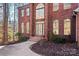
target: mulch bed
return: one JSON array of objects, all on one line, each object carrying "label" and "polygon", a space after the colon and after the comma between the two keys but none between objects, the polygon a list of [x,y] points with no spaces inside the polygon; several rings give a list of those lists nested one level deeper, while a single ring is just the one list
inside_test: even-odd
[{"label": "mulch bed", "polygon": [[40,45],[39,41],[38,43],[32,44],[34,45],[31,45],[30,49],[35,52],[41,55],[48,56],[79,56],[79,49],[76,44],[77,43],[69,43],[61,44],[57,44],[50,42],[44,42],[44,43]]}]

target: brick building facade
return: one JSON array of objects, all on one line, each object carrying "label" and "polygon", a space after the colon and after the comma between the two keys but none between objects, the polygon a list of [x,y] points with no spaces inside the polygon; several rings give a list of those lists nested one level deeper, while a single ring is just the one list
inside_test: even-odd
[{"label": "brick building facade", "polygon": [[41,37],[47,40],[48,40],[49,34],[49,33],[53,32],[53,34],[58,35],[59,35],[68,39],[70,38],[68,37],[70,37],[72,41],[76,41],[76,36],[77,38],[76,33],[76,18],[78,18],[74,15],[73,14],[73,9],[74,11],[77,7],[78,9],[78,4],[76,3],[43,3],[45,4],[39,3],[41,4],[35,3],[32,3],[28,4],[24,6],[18,8],[18,16],[19,14],[18,18],[19,16],[18,21],[19,19],[18,24],[19,24],[18,27],[19,28],[18,31],[31,38],[32,37]]}]

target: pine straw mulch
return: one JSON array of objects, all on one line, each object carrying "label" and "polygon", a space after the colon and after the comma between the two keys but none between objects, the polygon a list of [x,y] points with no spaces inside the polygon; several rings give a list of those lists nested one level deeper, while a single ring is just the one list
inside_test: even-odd
[{"label": "pine straw mulch", "polygon": [[79,56],[79,49],[76,44],[77,43],[72,43],[58,44],[54,43],[47,41],[48,42],[43,42],[41,45],[40,42],[34,43],[36,44],[31,45],[30,49],[35,52],[41,55],[48,56]]}]

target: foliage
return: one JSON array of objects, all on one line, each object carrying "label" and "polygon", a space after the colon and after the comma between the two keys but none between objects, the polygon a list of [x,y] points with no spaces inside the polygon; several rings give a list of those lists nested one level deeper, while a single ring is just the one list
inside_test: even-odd
[{"label": "foliage", "polygon": [[19,39],[20,42],[27,41],[28,39],[29,38],[25,36],[21,36]]},{"label": "foliage", "polygon": [[65,38],[62,37],[58,35],[53,35],[55,34],[51,33],[50,32],[49,41],[56,43],[66,43],[66,42]]},{"label": "foliage", "polygon": [[14,35],[17,36],[18,36],[19,42],[27,41],[29,38],[28,37],[23,35],[23,34],[19,32]]},{"label": "foliage", "polygon": [[55,36],[53,40],[54,43],[66,43],[66,40],[63,38],[59,36]]},{"label": "foliage", "polygon": [[19,32],[18,32],[14,35],[17,36],[21,36],[23,34]]}]

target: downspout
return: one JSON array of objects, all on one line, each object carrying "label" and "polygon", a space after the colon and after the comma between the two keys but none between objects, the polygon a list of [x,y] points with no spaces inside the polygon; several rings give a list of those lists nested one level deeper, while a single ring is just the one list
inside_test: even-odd
[{"label": "downspout", "polygon": [[77,35],[78,37],[77,33],[78,35],[77,30],[77,14],[78,12],[73,11],[73,16],[76,16],[76,42],[78,42]]}]

